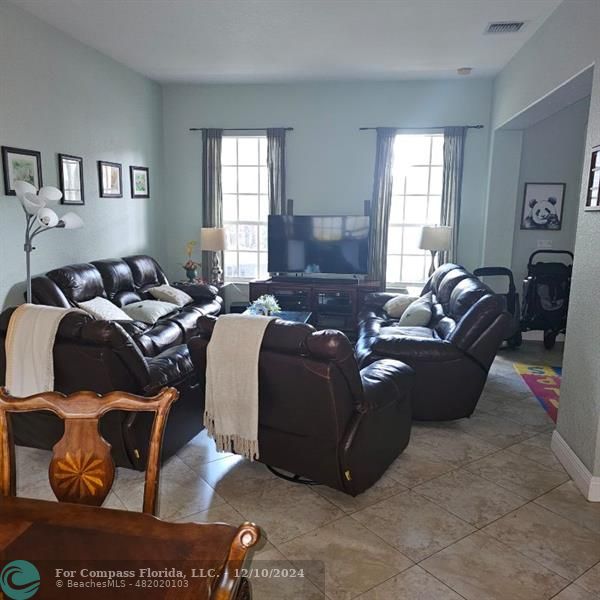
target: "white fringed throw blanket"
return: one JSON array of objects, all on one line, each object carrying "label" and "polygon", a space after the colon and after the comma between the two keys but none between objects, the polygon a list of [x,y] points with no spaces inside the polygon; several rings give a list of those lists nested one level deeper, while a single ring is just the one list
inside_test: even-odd
[{"label": "white fringed throw blanket", "polygon": [[206,396],[204,423],[209,435],[213,438],[219,451],[234,452],[242,455],[251,461],[259,458],[258,435],[258,402],[259,398],[258,377],[258,364],[261,345],[265,330],[274,317],[269,317],[241,314],[227,314],[219,317],[216,323],[207,349]]},{"label": "white fringed throw blanket", "polygon": [[43,392],[54,390],[54,373],[53,350],[56,333],[62,318],[70,312],[84,312],[79,309],[68,309],[43,305],[23,304],[14,311],[9,322],[5,344],[6,360],[6,373],[5,377],[6,387],[11,395],[18,397],[24,397]]}]

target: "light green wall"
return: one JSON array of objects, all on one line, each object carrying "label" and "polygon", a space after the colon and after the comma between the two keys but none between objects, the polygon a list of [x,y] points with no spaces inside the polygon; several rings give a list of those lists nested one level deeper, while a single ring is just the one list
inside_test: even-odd
[{"label": "light green wall", "polygon": [[484,123],[484,130],[470,130],[466,144],[459,260],[473,268],[479,265],[483,233],[481,225],[483,218],[489,136],[492,83],[490,79],[472,79],[463,81],[423,81],[388,83],[317,83],[254,85],[168,85],[163,88],[166,199],[163,216],[167,233],[167,255],[170,274],[180,276],[185,240],[197,238],[201,222],[201,134],[188,132],[189,127],[240,127],[292,126],[287,145],[287,196],[293,199],[296,214],[321,214],[362,213],[364,200],[371,197],[375,148],[375,131],[359,131],[360,126],[432,126]]},{"label": "light green wall", "polygon": [[494,81],[494,105],[492,123],[494,128],[501,126],[595,62],[598,49],[598,31],[597,26],[600,9],[598,0],[563,0],[562,4],[554,11],[541,27],[500,73]]},{"label": "light green wall", "polygon": [[[66,264],[148,251],[155,254],[161,253],[156,207],[162,199],[161,186],[162,154],[161,95],[159,86],[90,48],[75,41],[4,0],[0,0],[0,145],[41,150],[44,184],[58,185],[57,152],[68,153],[84,157],[86,206],[73,208],[86,221],[86,227],[76,231],[53,231],[36,238],[37,249],[33,255],[33,271],[38,273]],[[0,192],[0,306],[22,302],[24,271],[23,235],[24,218],[16,197],[5,196],[3,183]],[[122,163],[124,197],[120,199],[99,199],[96,161],[101,159]],[[152,199],[133,199],[129,197],[129,165],[144,165],[150,167]],[[59,206],[58,211],[72,210]]]},{"label": "light green wall", "polygon": [[486,213],[481,225],[485,230],[482,264],[486,266],[503,267],[510,266],[512,257],[513,231],[514,216],[517,205],[517,196],[518,176],[522,142],[522,131],[494,131],[492,135]]},{"label": "light green wall", "polygon": [[[598,241],[600,237],[600,212],[585,212],[583,208],[591,147],[600,144],[600,70],[595,67],[583,168],[584,179],[580,194],[574,266],[564,362],[563,378],[557,430],[593,475],[600,476],[600,377],[599,360],[600,320],[598,316],[598,299],[600,295],[600,260],[598,256]],[[600,64],[600,4],[594,0],[568,0],[563,2],[502,72],[495,82],[494,123],[500,125],[513,117],[591,64]]]},{"label": "light green wall", "polygon": [[[574,251],[581,184],[582,167],[589,108],[589,96],[569,106],[524,131],[523,138],[518,190],[512,258],[512,269],[518,283],[525,277],[528,258],[537,248],[538,240],[549,240],[553,249]],[[566,184],[561,231],[528,231],[520,229],[525,182],[560,182]]]}]

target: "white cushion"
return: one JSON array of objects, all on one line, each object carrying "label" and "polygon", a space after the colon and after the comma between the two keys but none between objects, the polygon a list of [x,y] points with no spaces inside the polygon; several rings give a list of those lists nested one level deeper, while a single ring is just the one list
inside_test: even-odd
[{"label": "white cushion", "polygon": [[129,321],[133,319],[129,316],[120,308],[107,299],[102,297],[96,297],[90,300],[78,303],[79,307],[96,319],[113,321],[111,320],[116,320]]},{"label": "white cushion", "polygon": [[432,299],[431,292],[417,299],[408,306],[400,318],[398,325],[401,326],[409,326],[413,327],[418,326],[426,327],[431,320],[432,314]]},{"label": "white cushion", "polygon": [[172,303],[153,300],[145,300],[136,302],[126,305],[123,309],[132,319],[141,321],[148,324],[155,324],[158,319],[163,316],[177,310],[178,306]]},{"label": "white cushion", "polygon": [[391,317],[396,319],[400,318],[405,311],[411,303],[418,299],[418,297],[400,294],[389,300],[384,304],[383,308],[387,314]]},{"label": "white cushion", "polygon": [[193,298],[184,291],[169,285],[162,285],[149,289],[148,291],[153,297],[160,301],[169,302],[178,306],[178,307],[182,307],[193,302]]}]

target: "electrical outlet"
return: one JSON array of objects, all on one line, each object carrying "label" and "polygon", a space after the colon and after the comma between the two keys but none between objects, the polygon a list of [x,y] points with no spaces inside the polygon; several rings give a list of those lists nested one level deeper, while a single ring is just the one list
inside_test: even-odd
[{"label": "electrical outlet", "polygon": [[552,240],[542,239],[537,241],[537,249],[543,250],[552,249]]}]

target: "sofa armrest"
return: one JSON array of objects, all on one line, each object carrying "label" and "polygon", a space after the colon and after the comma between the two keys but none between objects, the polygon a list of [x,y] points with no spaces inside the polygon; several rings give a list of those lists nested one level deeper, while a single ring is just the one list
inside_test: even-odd
[{"label": "sofa armrest", "polygon": [[215,286],[207,284],[192,283],[174,283],[173,286],[183,291],[192,297],[196,301],[210,301],[215,299],[218,294],[218,290]]},{"label": "sofa armrest", "polygon": [[32,288],[32,302],[36,304],[40,304],[65,308],[69,308],[72,306],[62,291],[53,280],[43,275],[32,278],[31,284]]},{"label": "sofa armrest", "polygon": [[423,361],[431,362],[432,361],[450,361],[463,358],[464,354],[460,349],[447,341],[433,338],[426,338],[395,336],[390,335],[388,336],[382,335],[374,341],[371,347],[373,352],[380,356],[390,357],[410,364],[414,362]]},{"label": "sofa armrest", "polygon": [[192,363],[187,345],[181,344],[170,348],[155,357],[146,359],[150,376],[149,382],[145,387],[144,391],[149,394],[153,394],[157,392],[162,388],[166,386],[175,386],[182,381],[194,373],[194,368]]},{"label": "sofa armrest", "polygon": [[391,359],[381,359],[367,366],[360,371],[364,394],[365,404],[371,410],[380,408],[390,403],[409,396],[413,384],[414,372],[412,368],[400,361]]},{"label": "sofa armrest", "polygon": [[[506,312],[506,306],[504,297],[496,294],[485,295],[475,303],[458,322],[456,326],[449,337],[449,341],[465,351],[467,351],[474,345],[475,345],[488,328],[492,326],[501,315]],[[502,335],[509,335],[510,332],[504,319],[502,319],[500,327],[506,325],[506,331],[502,331]]]}]

